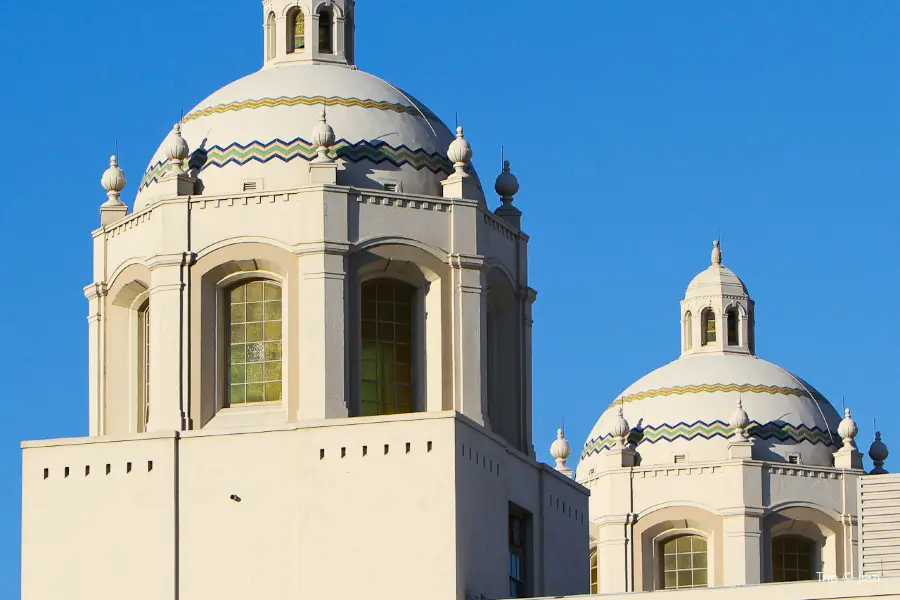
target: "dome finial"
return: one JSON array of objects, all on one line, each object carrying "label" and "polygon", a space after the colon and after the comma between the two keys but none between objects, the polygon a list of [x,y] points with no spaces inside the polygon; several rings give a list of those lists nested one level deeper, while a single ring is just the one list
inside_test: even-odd
[{"label": "dome finial", "polygon": [[712,253],[712,264],[721,266],[722,262],[722,253],[719,240],[716,240],[713,242],[714,246]]},{"label": "dome finial", "polygon": [[741,440],[747,439],[746,430],[750,423],[749,417],[742,405],[742,399],[739,395],[735,408],[730,417],[730,425],[732,426],[734,435]]},{"label": "dome finial", "polygon": [[174,127],[168,139],[166,147],[166,154],[169,161],[178,174],[185,172],[184,162],[188,157],[190,153],[190,149],[186,141],[182,136],[182,126],[180,120]]},{"label": "dome finial", "polygon": [[456,138],[451,144],[448,150],[448,158],[454,163],[455,175],[464,177],[468,176],[466,169],[471,160],[473,153],[471,146],[464,136],[464,128],[458,125]]},{"label": "dome finial", "polygon": [[568,467],[566,462],[571,453],[571,447],[564,435],[564,431],[561,427],[558,431],[557,438],[551,446],[550,451],[551,455],[556,460],[556,465],[555,469],[567,477],[572,477],[573,471]]},{"label": "dome finial", "polygon": [[874,467],[870,473],[871,474],[875,475],[888,473],[883,466],[889,454],[887,446],[882,441],[881,436],[881,432],[877,431],[875,434],[875,440],[871,445],[868,453]]},{"label": "dome finial", "polygon": [[127,182],[123,170],[119,167],[117,154],[110,157],[110,166],[104,173],[101,179],[101,185],[107,193],[108,199],[103,206],[117,206],[122,204],[120,197],[120,193],[125,187]]},{"label": "dome finial", "polygon": [[842,439],[844,449],[851,449],[855,448],[855,444],[854,439],[858,433],[858,427],[851,415],[851,412],[849,408],[845,408],[845,414],[844,418],[840,423],[838,429],[838,434]]},{"label": "dome finial", "polygon": [[504,207],[511,207],[515,196],[518,192],[520,188],[518,180],[511,172],[510,165],[510,161],[505,160],[503,166],[503,170],[496,180],[495,189],[500,196]]},{"label": "dome finial", "polygon": [[320,163],[325,162],[332,162],[333,160],[329,155],[330,150],[335,142],[335,133],[333,129],[327,122],[326,104],[323,104],[321,110],[319,121],[313,130],[312,137],[312,143],[317,146],[318,156],[314,162]]},{"label": "dome finial", "polygon": [[623,403],[619,403],[616,410],[616,417],[611,428],[611,433],[615,439],[616,447],[618,449],[623,449],[631,430],[630,426],[624,417]]}]

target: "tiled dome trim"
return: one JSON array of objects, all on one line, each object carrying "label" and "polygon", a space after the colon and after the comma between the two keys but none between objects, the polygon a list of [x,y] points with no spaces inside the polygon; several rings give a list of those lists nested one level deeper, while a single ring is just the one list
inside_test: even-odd
[{"label": "tiled dome trim", "polygon": [[[648,426],[633,429],[628,436],[628,442],[636,446],[645,443],[654,444],[661,441],[671,442],[678,439],[693,440],[699,438],[710,440],[715,437],[730,438],[733,432],[732,427],[726,422],[717,420],[710,423],[699,421],[692,423],[663,424],[658,426]],[[837,434],[817,427],[810,428],[804,425],[798,426],[782,422],[760,423],[752,420],[747,432],[749,437],[765,440],[775,440],[779,442],[793,441],[797,443],[806,441],[814,444],[835,445],[838,438]],[[616,439],[610,434],[588,441],[581,455],[582,459],[588,456],[613,447]]]}]

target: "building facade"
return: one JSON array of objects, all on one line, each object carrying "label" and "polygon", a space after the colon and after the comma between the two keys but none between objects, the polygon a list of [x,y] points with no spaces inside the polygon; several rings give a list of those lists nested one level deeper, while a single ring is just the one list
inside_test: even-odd
[{"label": "building facade", "polygon": [[187,598],[393,597],[475,598],[588,592],[587,490],[535,459],[531,437],[531,306],[536,294],[528,284],[528,240],[512,202],[519,185],[507,166],[494,187],[501,198],[483,192],[462,127],[453,134],[431,111],[398,88],[355,67],[353,0],[266,0],[263,4],[264,68],[215,92],[179,122],[152,157],[130,210],[120,198],[127,181],[114,156],[102,182],[108,194],[94,238],[93,280],[88,287],[90,348],[90,438],[24,443],[22,598]]}]

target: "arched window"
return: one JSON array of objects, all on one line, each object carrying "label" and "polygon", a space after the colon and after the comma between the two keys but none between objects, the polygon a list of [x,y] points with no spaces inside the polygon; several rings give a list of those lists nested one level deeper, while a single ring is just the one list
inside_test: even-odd
[{"label": "arched window", "polygon": [[148,299],[138,310],[138,426],[138,432],[146,432],[149,421],[150,397],[150,304]]},{"label": "arched window", "polygon": [[413,327],[415,290],[413,286],[394,280],[373,280],[362,284],[361,328],[361,416],[369,416],[411,413],[415,411],[414,392]]},{"label": "arched window", "polygon": [[728,346],[740,346],[739,337],[739,315],[737,309],[732,307],[726,311],[727,327],[727,342]]},{"label": "arched window", "polygon": [[277,41],[276,24],[276,18],[275,13],[270,13],[267,19],[266,27],[267,45],[267,59],[271,60],[276,57],[276,45]]},{"label": "arched window", "polygon": [[599,594],[598,562],[597,550],[595,549],[590,556],[590,594]]},{"label": "arched window", "polygon": [[780,582],[807,581],[813,578],[814,571],[812,565],[814,545],[812,541],[798,536],[779,536],[772,540],[772,563],[773,582]]},{"label": "arched window", "polygon": [[683,338],[684,350],[688,350],[692,349],[692,313],[688,311],[684,314],[683,321]]},{"label": "arched window", "polygon": [[229,346],[227,371],[229,379],[228,405],[270,402],[280,402],[282,398],[282,288],[275,282],[258,280],[240,284],[229,291],[229,309],[227,318],[229,337]]},{"label": "arched window", "polygon": [[355,61],[355,50],[354,46],[355,42],[355,31],[354,16],[351,8],[345,20],[345,53],[347,61],[351,64]]},{"label": "arched window", "polygon": [[319,52],[323,54],[333,54],[333,14],[331,10],[327,8],[323,8],[319,13],[319,23],[318,27],[319,39]]},{"label": "arched window", "polygon": [[298,9],[291,13],[289,21],[289,30],[290,34],[289,51],[292,52],[305,49],[305,17],[302,10]]},{"label": "arched window", "polygon": [[707,541],[702,537],[694,535],[684,535],[669,539],[660,544],[660,551],[658,555],[662,557],[661,572],[663,589],[676,589],[708,587]]},{"label": "arched window", "polygon": [[710,309],[705,309],[702,314],[702,345],[706,345],[710,343],[714,343],[716,340],[716,322],[715,313]]}]

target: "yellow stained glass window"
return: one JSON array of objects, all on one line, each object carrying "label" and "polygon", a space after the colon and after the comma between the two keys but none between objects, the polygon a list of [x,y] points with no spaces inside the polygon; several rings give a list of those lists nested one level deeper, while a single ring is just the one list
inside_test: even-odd
[{"label": "yellow stained glass window", "polygon": [[266,281],[254,281],[234,288],[230,293],[228,328],[229,348],[227,373],[229,378],[228,399],[230,405],[282,401],[282,289],[277,283]]},{"label": "yellow stained glass window", "polygon": [[711,310],[705,310],[703,313],[703,344],[705,345],[716,341],[716,321],[714,312]]},{"label": "yellow stained glass window", "polygon": [[699,588],[708,586],[707,541],[699,536],[684,535],[669,540],[663,543],[661,555],[663,559],[662,572],[663,579],[662,584],[663,589]]},{"label": "yellow stained glass window", "polygon": [[305,49],[305,18],[303,13],[301,10],[297,10],[293,16],[293,50]]},{"label": "yellow stained glass window", "polygon": [[410,413],[414,411],[413,384],[413,303],[415,292],[413,287],[398,281],[380,280],[362,284],[361,356],[361,415],[368,416]]}]

